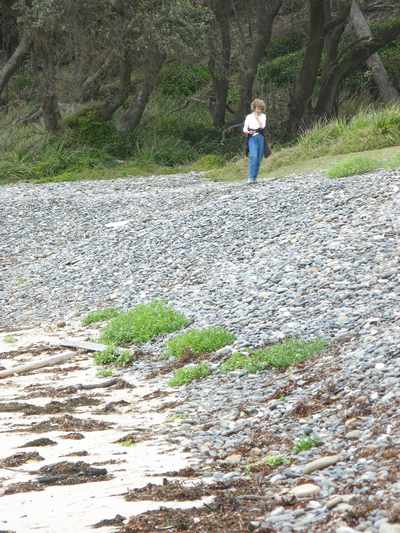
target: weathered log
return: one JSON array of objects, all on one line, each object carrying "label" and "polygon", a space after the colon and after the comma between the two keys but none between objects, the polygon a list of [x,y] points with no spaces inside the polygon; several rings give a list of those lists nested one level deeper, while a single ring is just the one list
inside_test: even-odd
[{"label": "weathered log", "polygon": [[9,377],[45,367],[54,365],[64,363],[79,354],[76,352],[66,352],[62,354],[37,361],[16,366],[8,370],[0,371],[0,379]]}]

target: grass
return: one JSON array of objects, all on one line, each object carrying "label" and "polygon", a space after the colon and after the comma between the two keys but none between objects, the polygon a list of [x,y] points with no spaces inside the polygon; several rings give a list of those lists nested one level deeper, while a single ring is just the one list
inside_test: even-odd
[{"label": "grass", "polygon": [[193,381],[202,379],[210,375],[211,371],[208,365],[204,363],[202,363],[195,366],[186,367],[178,369],[168,383],[172,387],[176,387],[186,385]]},{"label": "grass", "polygon": [[327,345],[326,341],[322,339],[315,339],[311,341],[306,341],[299,339],[288,339],[280,343],[267,348],[255,351],[248,356],[240,353],[235,353],[221,364],[220,370],[225,373],[241,369],[245,370],[250,373],[254,373],[262,371],[268,368],[272,368],[285,369],[289,367],[300,363],[322,351]]},{"label": "grass", "polygon": [[117,317],[121,313],[118,309],[112,308],[106,308],[91,312],[82,320],[82,324],[86,326],[95,323],[111,319]]},{"label": "grass", "polygon": [[235,340],[235,336],[233,334],[221,327],[208,327],[210,328],[198,329],[194,329],[170,339],[167,344],[167,354],[178,358],[188,354],[198,355],[211,353],[231,343]]},{"label": "grass", "polygon": [[115,317],[111,321],[104,329],[100,338],[101,341],[107,344],[115,344],[142,343],[149,341],[160,335],[174,332],[188,325],[189,322],[183,314],[175,310],[164,302],[158,300],[145,304],[141,304],[130,310]]},{"label": "grass", "polygon": [[378,170],[380,167],[380,162],[366,155],[357,155],[355,156],[349,157],[342,161],[337,162],[330,167],[327,172],[328,176],[332,178],[339,178],[356,175],[360,175]]},{"label": "grass", "polygon": [[[335,164],[346,159],[349,154],[356,156],[368,153],[368,157],[375,161],[380,168],[400,168],[400,105],[392,105],[378,110],[368,109],[362,111],[349,120],[341,118],[333,120],[327,123],[322,122],[300,135],[297,142],[293,146],[275,148],[271,157],[267,159],[260,173],[260,179],[270,179],[315,172],[325,172]],[[209,179],[216,181],[233,181],[244,180],[247,174],[247,160],[238,156],[221,169],[211,170],[207,175]]]},{"label": "grass", "polygon": [[106,349],[104,351],[98,352],[94,355],[95,362],[99,365],[113,365],[121,367],[126,366],[132,362],[133,356],[128,350],[118,351],[115,346],[111,345]]},{"label": "grass", "polygon": [[99,369],[96,374],[98,377],[102,377],[104,378],[108,377],[112,377],[114,373],[113,369],[109,368],[105,368],[103,369]]},{"label": "grass", "polygon": [[297,454],[311,449],[314,447],[319,446],[323,443],[319,437],[311,436],[305,436],[297,440],[293,449],[293,453]]}]

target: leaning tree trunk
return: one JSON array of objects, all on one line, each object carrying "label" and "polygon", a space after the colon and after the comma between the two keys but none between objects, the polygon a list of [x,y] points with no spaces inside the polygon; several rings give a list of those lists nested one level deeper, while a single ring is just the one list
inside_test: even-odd
[{"label": "leaning tree trunk", "polygon": [[283,0],[256,0],[256,8],[255,12],[256,18],[255,33],[249,44],[249,52],[244,56],[241,68],[240,85],[240,95],[239,114],[241,118],[248,112],[252,98],[254,82],[255,82],[258,67],[264,56],[266,48],[270,42],[272,34],[273,23],[281,7]]},{"label": "leaning tree trunk", "polygon": [[[381,97],[384,102],[389,103],[399,100],[400,96],[398,91],[391,82],[387,72],[378,53],[374,53],[368,58],[366,62],[372,73]],[[358,4],[357,0],[353,0],[351,10],[351,20],[356,34],[360,39],[364,38],[368,39],[372,38],[372,33],[367,21]]]},{"label": "leaning tree trunk", "polygon": [[48,133],[55,134],[59,133],[62,128],[61,115],[59,108],[57,89],[57,72],[54,54],[56,47],[56,35],[48,34],[42,31],[40,35],[35,36],[35,46],[41,66],[41,105],[44,123]]},{"label": "leaning tree trunk", "polygon": [[[209,5],[213,12],[215,17],[215,21],[212,25],[209,37],[209,51],[210,55],[209,64],[209,68],[212,78],[215,100],[211,110],[215,127],[222,127],[225,123],[225,119],[229,86],[229,82],[231,66],[231,50],[232,46],[231,39],[231,24],[230,20],[231,12],[231,0],[209,0]],[[216,44],[220,41],[220,47]]]},{"label": "leaning tree trunk", "polygon": [[289,116],[287,130],[289,137],[294,136],[297,132],[302,124],[303,119],[313,94],[321,62],[322,54],[324,46],[324,36],[325,16],[326,12],[325,7],[326,0],[309,0],[310,14],[310,20],[309,39],[305,51],[304,61],[296,83],[294,93],[289,104]]},{"label": "leaning tree trunk", "polygon": [[315,113],[318,118],[332,118],[340,87],[344,79],[352,72],[356,70],[374,53],[400,36],[400,24],[398,23],[384,32],[378,37],[371,39],[359,41],[343,51],[336,63],[332,64],[330,68],[326,73],[321,83],[321,88],[317,105],[315,109]]},{"label": "leaning tree trunk", "polygon": [[29,33],[25,32],[22,36],[21,40],[13,53],[3,67],[0,72],[0,96],[6,87],[9,81],[16,71],[21,64],[24,58],[30,50],[32,42],[32,39]]},{"label": "leaning tree trunk", "polygon": [[161,70],[166,58],[165,54],[159,51],[158,51],[149,58],[147,70],[146,70],[143,82],[132,102],[126,111],[121,117],[119,124],[119,127],[122,131],[135,130],[139,125],[146,107],[151,95],[157,84]]}]

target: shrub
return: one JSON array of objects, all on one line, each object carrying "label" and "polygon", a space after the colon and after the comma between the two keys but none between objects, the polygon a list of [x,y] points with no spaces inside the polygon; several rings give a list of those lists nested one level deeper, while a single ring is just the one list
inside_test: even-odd
[{"label": "shrub", "polygon": [[338,162],[329,168],[327,173],[329,177],[334,178],[340,178],[348,176],[359,175],[374,171],[380,167],[379,162],[366,156],[360,155],[358,156],[354,156]]},{"label": "shrub", "polygon": [[295,444],[295,445],[293,449],[293,453],[297,454],[310,449],[317,446],[319,446],[323,443],[319,437],[311,436],[307,436],[300,438]]},{"label": "shrub", "polygon": [[275,368],[284,369],[302,362],[323,350],[327,344],[323,339],[315,339],[311,341],[307,341],[296,339],[289,339],[278,344],[253,352],[249,357],[238,353],[234,354],[223,363],[219,369],[223,372],[229,372],[234,370],[243,369],[251,373],[262,371],[270,367]]},{"label": "shrub", "polygon": [[82,325],[90,325],[90,324],[111,319],[117,316],[121,313],[118,309],[112,308],[106,308],[90,312],[82,321]]},{"label": "shrub", "polygon": [[231,333],[223,328],[219,327],[209,327],[211,328],[198,329],[194,329],[170,339],[167,344],[167,353],[174,357],[181,357],[187,354],[199,355],[213,352],[231,343],[235,340],[235,336]]},{"label": "shrub", "polygon": [[176,311],[170,306],[163,302],[158,300],[145,304],[141,304],[125,313],[122,313],[113,319],[105,328],[101,336],[101,341],[107,344],[120,344],[134,342],[140,343],[149,341],[162,334],[174,332],[186,326],[188,321],[183,314]]},{"label": "shrub", "polygon": [[190,383],[195,380],[199,380],[204,378],[210,375],[211,371],[208,365],[204,363],[195,366],[185,367],[177,370],[172,378],[168,382],[169,386],[174,387],[185,385]]},{"label": "shrub", "polygon": [[97,352],[94,357],[96,364],[100,365],[104,365],[127,366],[133,360],[133,356],[128,350],[124,350],[120,352],[113,344],[101,352]]},{"label": "shrub", "polygon": [[210,77],[208,69],[202,65],[192,65],[172,64],[163,70],[163,71],[160,81],[160,89],[162,94],[168,96],[189,96],[195,93],[205,84],[209,81]]},{"label": "shrub", "polygon": [[269,62],[261,64],[258,69],[257,77],[258,81],[272,83],[278,87],[282,87],[294,82],[296,79],[304,58],[304,50],[299,50],[280,57],[278,57]]}]

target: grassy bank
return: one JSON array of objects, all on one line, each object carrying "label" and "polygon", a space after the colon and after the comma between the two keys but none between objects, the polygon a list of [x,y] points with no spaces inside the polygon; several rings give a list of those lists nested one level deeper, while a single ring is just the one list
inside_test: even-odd
[{"label": "grassy bank", "polygon": [[[266,161],[260,175],[261,178],[270,179],[318,171],[329,174],[332,168],[339,162],[348,167],[350,173],[357,174],[360,167],[360,174],[367,168],[372,171],[381,168],[400,168],[400,105],[394,105],[381,110],[369,110],[361,112],[349,121],[338,119],[325,124],[318,124],[312,129],[301,135],[297,143],[293,146],[275,150],[273,155]],[[237,158],[221,169],[210,171],[208,177],[213,180],[220,181],[235,181],[245,179],[247,171],[247,160]],[[359,166],[353,165],[358,160]],[[361,160],[360,155],[367,156]]]}]

